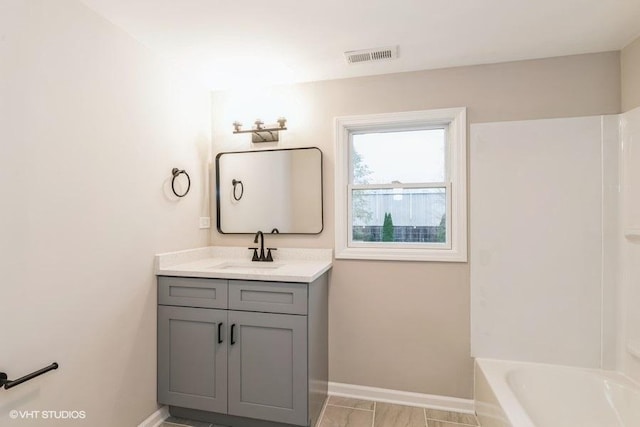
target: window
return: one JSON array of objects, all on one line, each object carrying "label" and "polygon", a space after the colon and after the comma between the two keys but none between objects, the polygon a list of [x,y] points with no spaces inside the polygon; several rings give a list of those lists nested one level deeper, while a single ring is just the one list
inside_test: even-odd
[{"label": "window", "polygon": [[359,259],[455,261],[467,261],[466,184],[466,112],[464,108],[449,109],[360,116],[341,117],[336,119],[336,169],[335,173],[336,215],[336,258]]}]

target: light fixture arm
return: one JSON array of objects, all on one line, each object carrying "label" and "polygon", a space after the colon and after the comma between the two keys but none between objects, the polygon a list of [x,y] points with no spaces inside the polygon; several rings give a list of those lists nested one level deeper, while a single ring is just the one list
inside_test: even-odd
[{"label": "light fixture arm", "polygon": [[233,124],[234,129],[233,134],[237,134],[252,133],[252,143],[273,142],[279,142],[279,132],[282,131],[287,130],[286,123],[286,118],[280,116],[277,121],[277,125],[273,125],[268,127],[264,127],[264,122],[257,118],[254,123],[254,128],[247,130],[241,130],[242,124],[238,121],[234,121]]}]

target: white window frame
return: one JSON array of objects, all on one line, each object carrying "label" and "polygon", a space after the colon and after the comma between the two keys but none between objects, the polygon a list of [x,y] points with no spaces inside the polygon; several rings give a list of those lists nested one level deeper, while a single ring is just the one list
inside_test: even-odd
[{"label": "white window frame", "polygon": [[[335,150],[336,156],[335,173],[335,259],[342,259],[467,262],[467,175],[466,108],[457,108],[391,113],[337,117],[335,121]],[[435,128],[433,127],[445,127],[447,141],[445,183],[430,183],[437,188],[445,187],[447,196],[447,241],[443,244],[392,244],[380,242],[351,242],[351,190],[368,186],[352,185],[350,176],[351,138],[353,134],[387,131],[400,131]],[[417,187],[423,188],[431,186],[413,182],[404,188]],[[386,187],[398,187],[398,185],[375,185],[379,188]]]}]

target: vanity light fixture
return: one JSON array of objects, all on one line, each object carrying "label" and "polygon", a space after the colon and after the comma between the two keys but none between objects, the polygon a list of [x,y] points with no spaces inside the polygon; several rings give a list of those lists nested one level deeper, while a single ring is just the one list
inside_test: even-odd
[{"label": "vanity light fixture", "polygon": [[242,123],[237,121],[233,122],[234,129],[233,134],[252,133],[252,143],[273,142],[279,142],[279,131],[287,130],[286,123],[286,118],[280,117],[277,121],[277,125],[275,124],[268,127],[264,127],[264,122],[258,118],[254,123],[254,128],[247,130],[242,130]]}]

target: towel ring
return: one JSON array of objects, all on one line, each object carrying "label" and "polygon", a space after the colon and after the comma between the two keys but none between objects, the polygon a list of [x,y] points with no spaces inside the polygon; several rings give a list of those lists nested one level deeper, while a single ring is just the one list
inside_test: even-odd
[{"label": "towel ring", "polygon": [[[239,201],[242,197],[243,195],[244,189],[242,181],[234,179],[232,180],[233,190],[233,198],[237,201]],[[240,195],[238,196],[236,196],[236,186],[239,185],[240,187]]]},{"label": "towel ring", "polygon": [[[190,182],[190,178],[188,174],[185,170],[180,170],[176,168],[173,168],[172,171],[173,178],[172,179],[171,185],[173,193],[178,197],[182,198],[183,197],[189,192],[191,183]],[[177,177],[182,174],[184,174],[187,178],[188,183],[186,191],[185,190],[183,194],[179,194],[176,192],[175,185],[175,181]]]}]

